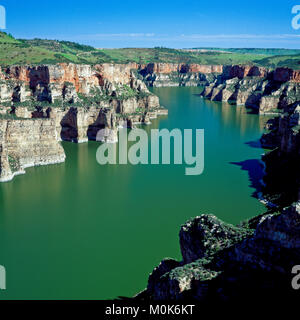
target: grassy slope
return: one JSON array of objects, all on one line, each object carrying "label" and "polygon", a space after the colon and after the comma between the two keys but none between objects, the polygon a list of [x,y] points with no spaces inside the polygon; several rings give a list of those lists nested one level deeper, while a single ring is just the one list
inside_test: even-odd
[{"label": "grassy slope", "polygon": [[300,70],[300,53],[296,50],[274,49],[228,49],[223,53],[224,49],[210,48],[214,50],[205,52],[180,50],[164,48],[144,48],[104,49],[96,49],[92,47],[66,41],[44,40],[40,39],[26,40],[18,40],[9,35],[0,32],[0,64],[5,66],[15,64],[52,64],[60,62],[67,62],[92,64],[108,62],[120,63],[135,62],[143,64],[153,62],[184,63],[215,64],[254,64],[269,67],[285,66]]}]

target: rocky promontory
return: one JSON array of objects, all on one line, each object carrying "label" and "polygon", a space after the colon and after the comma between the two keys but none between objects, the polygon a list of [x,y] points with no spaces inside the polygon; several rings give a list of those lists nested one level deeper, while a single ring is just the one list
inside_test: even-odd
[{"label": "rocky promontory", "polygon": [[267,214],[250,220],[238,226],[226,224],[213,215],[202,215],[191,220],[181,227],[180,234],[180,241],[182,257],[182,262],[171,259],[164,259],[152,273],[149,278],[147,289],[136,297],[136,299],[155,301],[184,300],[188,301],[195,300],[199,302],[229,302],[246,301],[247,297],[266,300],[271,297],[288,296],[292,298],[298,293],[292,289],[291,282],[292,278],[291,269],[300,262],[300,203],[296,203],[279,213]]}]

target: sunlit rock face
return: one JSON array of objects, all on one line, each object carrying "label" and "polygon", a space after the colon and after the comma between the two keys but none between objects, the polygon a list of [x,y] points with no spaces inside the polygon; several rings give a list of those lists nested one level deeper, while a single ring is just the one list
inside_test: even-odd
[{"label": "sunlit rock face", "polygon": [[255,67],[250,67],[233,66],[224,68],[223,73],[216,78],[206,84],[201,96],[214,101],[232,102],[238,105],[244,105],[253,109],[260,114],[276,114],[288,111],[289,107],[300,101],[300,86],[298,72],[287,68],[280,68],[273,71],[267,71],[267,69]]},{"label": "sunlit rock face", "polygon": [[65,154],[63,149],[59,143],[57,138],[57,134],[53,120],[49,119],[31,119],[27,120],[0,120],[0,181],[2,182],[11,180],[15,175],[23,173],[25,168],[33,166],[52,164],[64,162],[65,158]]}]

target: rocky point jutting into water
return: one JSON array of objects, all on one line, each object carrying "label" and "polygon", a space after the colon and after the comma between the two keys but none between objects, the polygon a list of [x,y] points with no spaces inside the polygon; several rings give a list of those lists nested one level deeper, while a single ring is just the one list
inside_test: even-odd
[{"label": "rocky point jutting into water", "polygon": [[158,97],[150,93],[144,83],[135,77],[131,70],[136,65],[115,65],[107,64],[91,66],[87,65],[59,64],[55,65],[29,66],[13,66],[0,70],[0,110],[1,114],[0,123],[0,181],[10,181],[15,174],[24,172],[24,167],[61,162],[65,160],[65,153],[59,143],[60,140],[83,142],[96,139],[97,133],[100,129],[109,128],[114,133],[109,138],[113,143],[117,138],[117,128],[124,125],[131,127],[138,123],[150,123],[151,119],[161,114],[167,114],[167,110],[160,107]]}]

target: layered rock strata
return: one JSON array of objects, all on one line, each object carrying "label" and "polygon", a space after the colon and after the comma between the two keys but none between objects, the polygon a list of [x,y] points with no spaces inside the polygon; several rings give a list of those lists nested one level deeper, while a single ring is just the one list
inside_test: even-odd
[{"label": "layered rock strata", "polygon": [[26,120],[0,120],[0,182],[11,181],[15,175],[24,173],[25,168],[34,166],[60,163],[65,161],[65,153],[57,138],[57,134],[53,120],[49,119],[30,119]]}]

